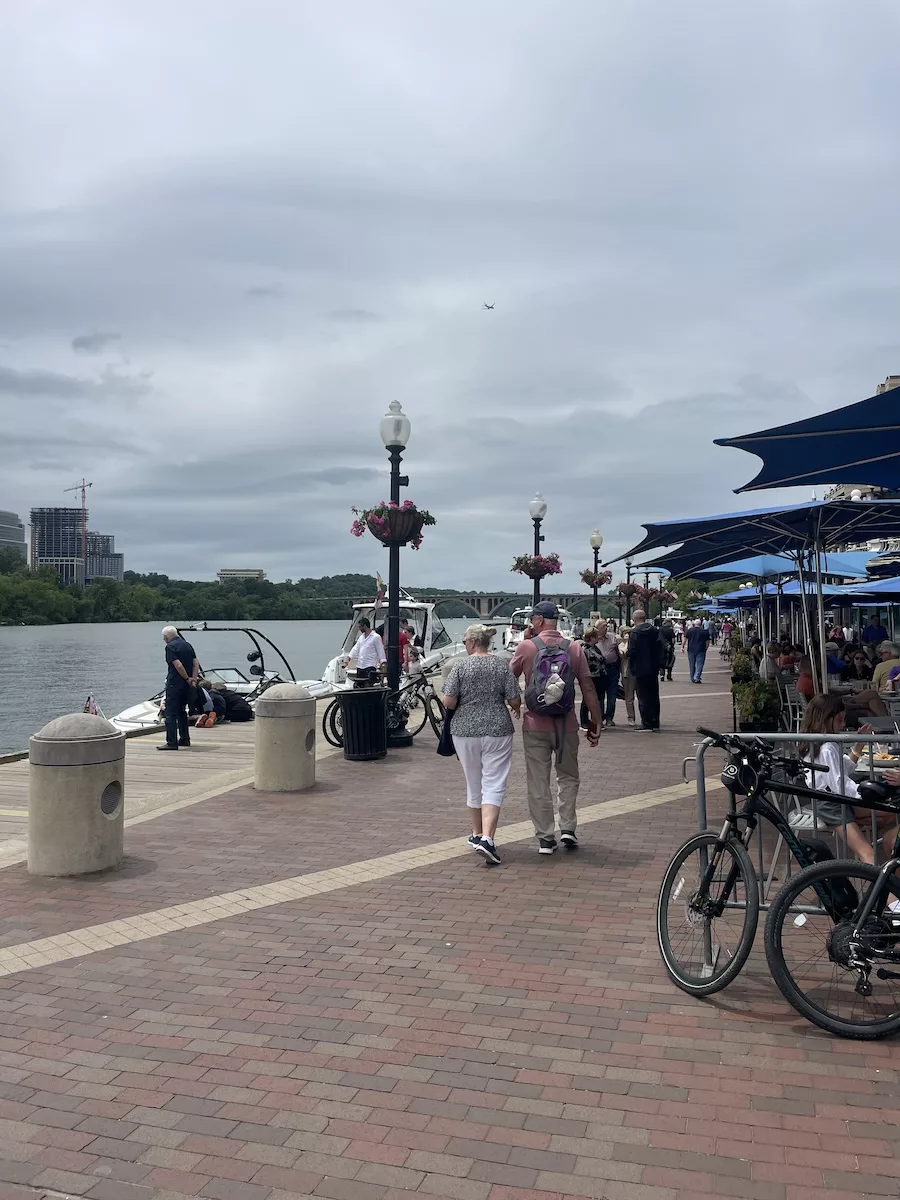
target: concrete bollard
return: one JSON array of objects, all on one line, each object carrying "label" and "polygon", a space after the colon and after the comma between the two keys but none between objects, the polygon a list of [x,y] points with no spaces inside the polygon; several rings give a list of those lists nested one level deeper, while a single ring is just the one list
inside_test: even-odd
[{"label": "concrete bollard", "polygon": [[93,873],[120,866],[124,856],[124,816],[125,736],[100,716],[74,712],[51,721],[29,741],[29,786],[27,870],[31,874],[47,876],[72,876]]},{"label": "concrete bollard", "polygon": [[272,685],[257,701],[255,709],[255,789],[267,792],[295,792],[313,788],[316,780],[316,702],[305,688],[295,684]]}]

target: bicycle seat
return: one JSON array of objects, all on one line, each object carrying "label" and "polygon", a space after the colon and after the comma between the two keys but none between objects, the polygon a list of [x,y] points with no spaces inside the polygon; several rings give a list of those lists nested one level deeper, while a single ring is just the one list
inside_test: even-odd
[{"label": "bicycle seat", "polygon": [[900,805],[900,794],[895,786],[881,780],[865,780],[858,784],[859,799],[866,805],[873,804],[887,805],[894,808]]}]

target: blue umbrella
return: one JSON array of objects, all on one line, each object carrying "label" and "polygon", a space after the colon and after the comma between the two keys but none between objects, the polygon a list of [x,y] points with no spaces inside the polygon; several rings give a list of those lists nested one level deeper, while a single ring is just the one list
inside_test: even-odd
[{"label": "blue umbrella", "polygon": [[715,439],[715,444],[745,450],[760,457],[763,465],[756,477],[737,491],[741,492],[775,487],[841,483],[864,484],[895,489],[900,487],[900,414],[896,395],[888,391],[852,405],[796,422],[738,437]]},{"label": "blue umbrella", "polygon": [[[644,524],[647,537],[629,553],[633,556],[645,554],[664,546],[680,545],[680,553],[707,556],[707,565],[717,565],[748,554],[768,554],[785,555],[795,559],[801,582],[814,561],[817,584],[821,590],[822,578],[821,552],[830,548],[837,549],[848,542],[900,536],[900,500],[826,500],[674,521]],[[819,627],[824,627],[824,604],[820,589],[818,595]],[[822,679],[826,675],[824,643],[822,639]],[[807,636],[811,639],[807,610],[803,604],[804,618],[807,623]]]},{"label": "blue umbrella", "polygon": [[[705,551],[678,549],[639,565],[634,570],[665,570],[672,578],[739,578],[749,576],[759,579],[794,575],[797,571],[797,561],[782,555],[764,555],[718,562],[719,557],[731,550]],[[854,552],[847,554],[828,553],[823,555],[822,568],[823,574],[848,578],[864,578],[866,574],[866,562],[872,558],[870,552]]]}]

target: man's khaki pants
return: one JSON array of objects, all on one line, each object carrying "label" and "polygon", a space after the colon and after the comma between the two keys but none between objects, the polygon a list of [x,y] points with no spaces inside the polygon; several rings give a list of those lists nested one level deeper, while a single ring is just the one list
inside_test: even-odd
[{"label": "man's khaki pants", "polygon": [[538,839],[552,839],[555,835],[554,806],[551,791],[551,765],[555,756],[559,799],[559,816],[560,830],[576,832],[576,804],[579,785],[578,752],[578,732],[573,730],[562,733],[561,749],[557,750],[557,734],[547,732],[523,732],[529,811]]}]

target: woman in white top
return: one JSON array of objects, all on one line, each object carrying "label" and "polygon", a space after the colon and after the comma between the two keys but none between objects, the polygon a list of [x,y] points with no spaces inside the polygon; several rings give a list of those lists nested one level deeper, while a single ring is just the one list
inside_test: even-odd
[{"label": "woman in white top", "polygon": [[[848,797],[852,802],[860,799],[857,786],[851,777],[865,748],[865,743],[858,743],[844,756],[837,742],[805,743],[800,739],[799,750],[803,759],[828,767],[828,772],[806,771],[808,786],[818,790],[831,791],[838,797]],[[873,810],[844,804],[837,798],[834,802],[824,801],[815,802],[819,825],[838,828],[846,818],[846,839],[849,850],[863,862],[875,863],[874,849],[857,822],[870,822]],[[800,733],[839,734],[845,732],[846,716],[842,697],[821,693],[809,700]],[[883,838],[886,828],[893,829],[895,822],[890,813],[875,813],[879,837]],[[885,772],[886,781],[893,784],[900,782],[900,771]],[[865,725],[860,732],[871,732],[871,727]]]}]

